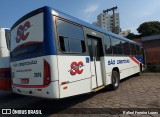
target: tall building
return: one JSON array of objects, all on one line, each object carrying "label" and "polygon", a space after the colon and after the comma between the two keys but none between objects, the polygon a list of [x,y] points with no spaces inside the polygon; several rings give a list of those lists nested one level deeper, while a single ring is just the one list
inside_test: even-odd
[{"label": "tall building", "polygon": [[97,17],[97,21],[92,23],[94,24],[92,25],[95,25],[101,28],[108,30],[117,34],[120,32],[120,24],[119,13],[115,13],[114,18],[113,15],[109,14],[108,15],[108,11],[107,13],[100,13]]}]

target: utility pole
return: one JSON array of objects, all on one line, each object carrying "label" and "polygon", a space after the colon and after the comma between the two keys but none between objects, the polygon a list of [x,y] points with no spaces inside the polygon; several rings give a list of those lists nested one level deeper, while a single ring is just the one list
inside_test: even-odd
[{"label": "utility pole", "polygon": [[116,32],[115,19],[115,9],[116,11],[118,7],[117,6],[106,10],[103,10],[103,13],[107,13],[106,12],[108,13],[109,11],[113,11],[113,32],[116,33],[118,32]]}]

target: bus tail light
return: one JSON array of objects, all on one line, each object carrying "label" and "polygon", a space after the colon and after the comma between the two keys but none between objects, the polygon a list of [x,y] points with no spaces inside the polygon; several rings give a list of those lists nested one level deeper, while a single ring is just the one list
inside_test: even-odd
[{"label": "bus tail light", "polygon": [[61,82],[61,85],[68,84],[70,82],[68,81],[64,81],[66,82]]},{"label": "bus tail light", "polygon": [[9,68],[0,68],[0,90],[8,91],[11,90],[11,69]]},{"label": "bus tail light", "polygon": [[9,68],[0,68],[0,79],[12,78],[11,77],[11,69]]},{"label": "bus tail light", "polygon": [[51,81],[51,74],[50,67],[49,63],[45,60],[44,61],[44,80],[43,84],[46,85],[50,83]]}]

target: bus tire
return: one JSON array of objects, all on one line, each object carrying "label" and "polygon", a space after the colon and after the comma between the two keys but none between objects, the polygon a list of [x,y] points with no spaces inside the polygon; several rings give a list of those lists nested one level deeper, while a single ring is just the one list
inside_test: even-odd
[{"label": "bus tire", "polygon": [[120,76],[118,72],[119,71],[113,70],[112,73],[112,77],[111,78],[112,82],[111,86],[112,90],[116,90],[119,86],[120,80]]},{"label": "bus tire", "polygon": [[138,71],[137,76],[140,76],[142,73],[142,64],[140,64],[139,67],[139,73]]},{"label": "bus tire", "polygon": [[142,69],[142,64],[140,64],[140,72],[141,74],[143,70]]}]

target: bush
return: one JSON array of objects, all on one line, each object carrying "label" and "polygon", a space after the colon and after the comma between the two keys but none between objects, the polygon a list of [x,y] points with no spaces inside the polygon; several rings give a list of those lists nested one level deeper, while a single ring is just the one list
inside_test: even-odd
[{"label": "bush", "polygon": [[147,66],[147,70],[151,72],[160,72],[160,65],[152,64],[148,64]]}]

